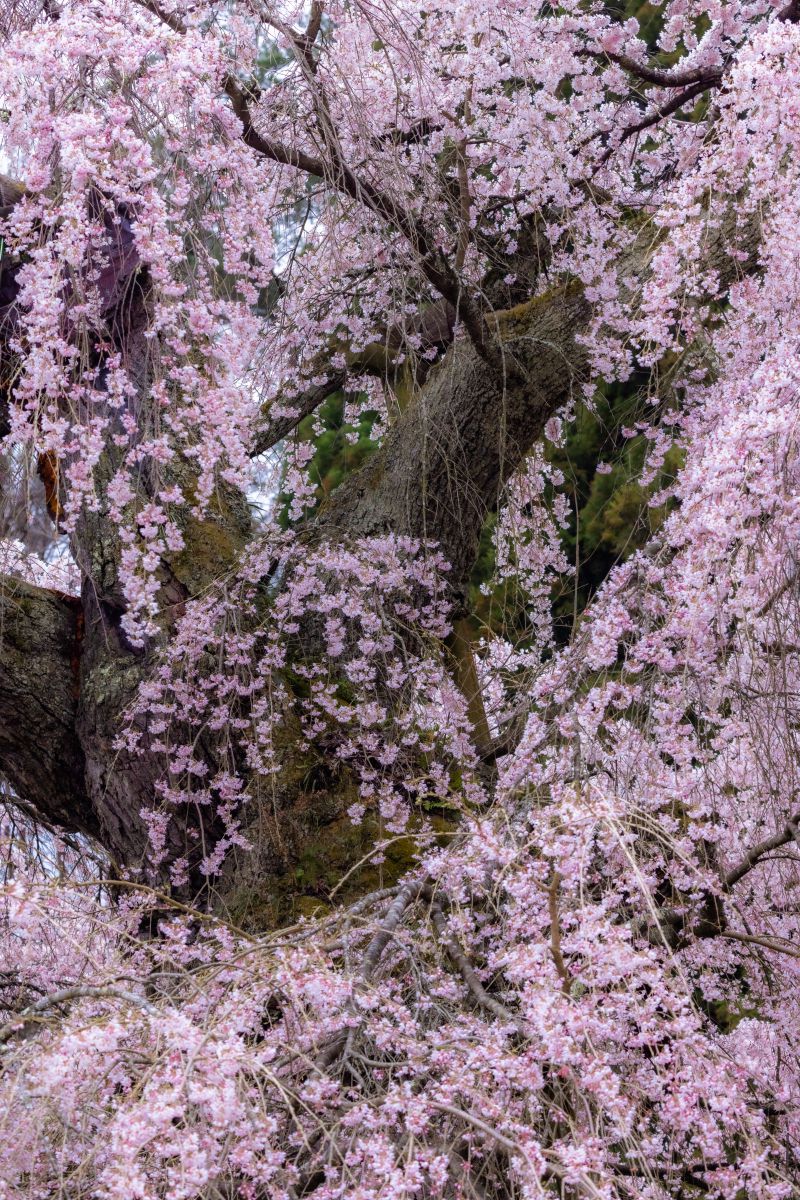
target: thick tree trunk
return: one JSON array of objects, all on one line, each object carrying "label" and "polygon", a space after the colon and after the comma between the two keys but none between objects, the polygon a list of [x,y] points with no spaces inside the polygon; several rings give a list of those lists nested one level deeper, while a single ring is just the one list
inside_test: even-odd
[{"label": "thick tree trunk", "polygon": [[86,762],[77,728],[77,718],[84,614],[79,600],[32,586],[7,577],[0,582],[0,751],[0,770],[11,788],[49,823],[95,837],[102,836],[101,825],[86,788]]},{"label": "thick tree trunk", "polygon": [[357,538],[389,532],[437,542],[451,566],[451,584],[457,592],[467,580],[476,556],[480,534],[488,513],[497,506],[504,483],[523,461],[549,419],[569,399],[586,375],[586,354],[575,337],[586,328],[591,311],[580,286],[570,284],[495,316],[502,366],[490,365],[467,340],[457,342],[431,372],[420,392],[368,463],[339,487],[318,520],[321,537]]},{"label": "thick tree trunk", "polygon": [[[493,316],[489,322],[495,354],[459,339],[430,372],[374,457],[335,492],[308,534],[314,540],[354,541],[385,532],[436,541],[450,562],[454,607],[458,614],[486,515],[496,507],[503,485],[531,449],[549,417],[570,399],[586,375],[586,353],[580,341],[592,312],[578,283],[571,283]],[[148,655],[131,647],[122,630],[123,599],[118,581],[119,547],[112,524],[101,512],[82,519],[73,546],[85,578],[81,602],[9,582],[0,595],[0,771],[21,797],[47,820],[95,836],[122,866],[139,868],[147,853],[147,828],[141,814],[152,806],[163,763],[153,755],[131,756],[115,746],[122,719],[150,665]],[[343,813],[354,797],[344,781],[312,772],[289,747],[284,776],[252,824],[258,847],[238,871],[230,866],[224,882],[225,895],[261,893],[259,920],[286,916],[285,895],[307,887],[311,858],[340,875],[363,855],[370,828],[353,833]],[[163,595],[169,602],[164,633],[183,602],[232,566],[248,535],[248,517],[241,497],[230,496],[207,521],[186,523],[187,551],[162,566]],[[127,247],[111,246],[110,259],[118,266],[109,279],[110,324],[138,386],[137,417],[146,424],[149,376],[146,290]],[[197,860],[200,845],[215,836],[204,815],[193,813],[171,826],[169,854]],[[709,244],[708,261],[725,279],[743,267],[728,256],[726,230],[720,230]],[[622,273],[641,277],[646,272],[652,237],[643,233]],[[111,450],[97,477],[110,470]],[[305,883],[296,873],[305,860]]]}]

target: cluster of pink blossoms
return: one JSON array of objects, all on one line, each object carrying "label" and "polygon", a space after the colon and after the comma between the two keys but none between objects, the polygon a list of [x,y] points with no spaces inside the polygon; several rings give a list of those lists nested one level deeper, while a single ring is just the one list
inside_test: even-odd
[{"label": "cluster of pink blossoms", "polygon": [[[551,278],[579,277],[599,312],[591,348],[599,373],[679,362],[663,386],[664,428],[653,430],[652,470],[674,435],[685,456],[659,542],[615,570],[593,602],[568,649],[548,656],[489,647],[480,666],[495,730],[524,702],[528,718],[519,744],[500,759],[486,814],[467,816],[446,850],[424,842],[410,877],[341,913],[258,938],[205,918],[165,921],[161,940],[141,943],[139,901],[114,907],[84,879],[37,871],[4,829],[0,987],[0,1197],[4,1200],[184,1200],[239,1195],[248,1200],[384,1200],[564,1195],[619,1200],[705,1195],[726,1200],[785,1200],[797,1192],[800,1121],[797,1050],[800,665],[798,396],[800,392],[800,33],[767,3],[675,0],[665,6],[662,50],[680,49],[685,68],[729,70],[709,122],[662,122],[641,153],[605,158],[626,118],[639,116],[620,65],[601,52],[645,62],[637,27],[569,2],[545,18],[522,3],[432,6],[411,40],[412,5],[330,6],[333,118],[348,160],[367,156],[385,191],[452,250],[454,233],[436,179],[448,146],[463,144],[475,218],[514,255],[523,215],[546,212]],[[11,437],[58,455],[67,479],[66,531],[96,504],[96,474],[115,445],[108,514],[120,532],[131,636],[144,636],[158,612],[157,562],[180,547],[185,509],[209,502],[217,476],[241,485],[258,408],[252,373],[263,357],[289,406],[335,338],[343,365],[394,320],[415,352],[413,316],[431,297],[418,257],[370,211],[339,195],[320,198],[296,254],[290,247],[288,169],[253,157],[221,84],[255,58],[259,35],[301,15],[261,5],[189,4],[179,31],[141,4],[68,4],[37,39],[11,38],[0,71],[0,92],[25,91],[4,130],[30,190],[6,228],[21,255],[20,373]],[[291,538],[245,558],[235,579],[193,604],[133,716],[126,743],[164,754],[163,808],[151,814],[154,859],[168,814],[189,803],[216,809],[225,831],[204,865],[211,874],[243,834],[243,816],[279,766],[278,735],[291,722],[355,773],[361,804],[377,809],[389,833],[428,795],[467,812],[485,799],[463,705],[434,646],[447,630],[446,575],[436,549],[394,541],[310,551]],[[93,358],[108,298],[102,270],[109,241],[149,270],[154,296],[143,339],[155,386],[138,393],[135,366],[113,352]],[[498,538],[501,574],[513,568],[534,594],[561,564],[550,524],[542,538],[535,467],[512,483]],[[261,125],[311,155],[310,88],[286,67],[258,102]],[[632,204],[651,220],[657,249],[640,295],[624,279]],[[267,324],[252,306],[283,256],[283,319]],[[229,769],[209,779],[199,735],[229,749]],[[434,149],[409,136],[401,156],[391,130],[412,130],[435,112]],[[743,278],[723,286],[718,240],[733,248]],[[484,265],[471,243],[462,278],[480,280]],[[177,481],[187,460],[197,466],[189,496]],[[294,652],[299,633],[314,659]]]},{"label": "cluster of pink blossoms", "polygon": [[[186,512],[205,512],[220,479],[245,487],[252,471],[248,456],[264,407],[279,422],[330,369],[345,373],[370,345],[390,344],[391,369],[442,353],[423,336],[419,316],[438,301],[435,261],[452,257],[459,266],[452,287],[479,293],[488,268],[507,267],[482,302],[498,308],[519,298],[532,221],[549,267],[530,282],[535,291],[578,278],[592,301],[612,309],[617,295],[616,262],[632,235],[619,214],[664,168],[656,151],[606,167],[607,152],[637,107],[617,100],[623,74],[605,51],[642,58],[646,49],[635,28],[571,1],[543,18],[518,0],[497,0],[490,8],[330,4],[324,12],[329,27],[312,71],[291,56],[301,12],[293,4],[151,3],[141,0],[66,3],[28,29],[36,4],[10,19],[0,71],[0,93],[8,98],[2,152],[28,189],[3,224],[3,241],[18,262],[14,341],[20,357],[8,444],[51,454],[60,462],[63,530],[74,533],[84,515],[102,511],[123,541],[120,569],[127,633],[139,643],[155,633],[159,611],[159,566],[183,549]],[[702,67],[722,62],[770,8],[767,4],[677,5],[663,37],[669,50],[685,26],[711,18],[711,26],[687,58]],[[108,314],[126,296],[138,336],[124,348]],[[666,157],[697,157],[701,137],[692,131],[672,134]],[[453,185],[466,174],[470,197],[453,208]],[[339,162],[359,164],[357,185],[342,182]],[[243,131],[242,105],[253,124]]]},{"label": "cluster of pink blossoms", "polygon": [[[435,646],[447,633],[446,564],[436,551],[401,538],[367,539],[353,550],[323,545],[317,550],[278,535],[250,553],[235,583],[218,595],[192,603],[159,668],[142,688],[121,745],[163,755],[164,773],[159,806],[143,814],[150,827],[154,867],[161,859],[169,815],[195,805],[208,806],[223,823],[225,831],[205,855],[202,872],[215,875],[231,845],[247,845],[240,828],[267,802],[286,762],[286,745],[311,762],[328,760],[350,771],[356,796],[349,815],[358,822],[369,806],[388,835],[402,833],[417,801],[452,806],[486,801],[475,775],[477,761],[463,699]],[[175,882],[182,880],[186,862],[171,865]],[[452,786],[457,767],[459,791]],[[208,758],[217,765],[210,776]]]}]

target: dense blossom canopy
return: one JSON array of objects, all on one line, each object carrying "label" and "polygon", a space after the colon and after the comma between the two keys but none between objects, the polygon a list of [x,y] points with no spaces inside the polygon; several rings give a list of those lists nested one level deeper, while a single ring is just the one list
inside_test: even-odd
[{"label": "dense blossom canopy", "polygon": [[[83,792],[27,794],[3,735],[0,768],[14,790],[0,832],[0,1199],[488,1200],[518,1198],[786,1200],[800,1189],[800,906],[800,445],[800,11],[777,0],[670,0],[633,18],[598,0],[456,2],[196,0],[18,0],[3,7],[0,316],[4,498],[10,513],[43,490],[61,558],[26,556],[33,530],[5,521],[4,626],[42,604],[79,622],[66,656],[66,694],[79,709]],[[579,569],[564,552],[571,493],[557,454],[577,413],[593,412],[612,386],[636,398],[623,438],[646,445],[638,483],[659,518],[656,534],[612,569],[566,639],[553,634],[551,595]],[[236,885],[271,889],[259,829],[290,845],[286,795],[292,785],[307,808],[335,791],[342,824],[371,832],[324,895],[276,929],[231,916]],[[312,469],[328,398],[343,395],[344,429],[368,442],[362,463],[328,496]],[[469,616],[476,587],[515,604],[514,635]],[[12,651],[0,648],[0,697],[14,697]],[[116,780],[138,776],[137,802],[116,800]],[[490,568],[474,583],[480,539],[491,539]]]}]

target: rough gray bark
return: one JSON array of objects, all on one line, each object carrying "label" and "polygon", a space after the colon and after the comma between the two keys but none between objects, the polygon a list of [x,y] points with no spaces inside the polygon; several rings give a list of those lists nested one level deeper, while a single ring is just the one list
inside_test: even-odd
[{"label": "rough gray bark", "polygon": [[496,506],[504,483],[527,455],[548,420],[571,396],[574,386],[585,376],[586,356],[575,337],[586,328],[592,311],[579,286],[568,285],[494,317],[501,355],[501,369],[487,362],[467,340],[457,342],[432,370],[425,384],[366,466],[339,487],[318,520],[321,537],[365,537],[388,532],[437,541],[452,567],[451,583],[457,590],[469,576],[486,516]]},{"label": "rough gray bark", "polygon": [[95,837],[101,836],[100,822],[88,796],[85,781],[86,764],[76,725],[78,702],[81,646],[83,639],[83,614],[79,600],[8,578],[0,580],[0,748],[0,771],[15,792],[33,804],[47,822]]}]

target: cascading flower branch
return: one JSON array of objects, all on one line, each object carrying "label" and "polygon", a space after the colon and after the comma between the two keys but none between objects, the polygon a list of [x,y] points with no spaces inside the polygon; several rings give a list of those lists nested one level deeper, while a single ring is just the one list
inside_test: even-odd
[{"label": "cascading flower branch", "polygon": [[[369,539],[353,548],[310,547],[291,534],[270,537],[242,563],[236,579],[218,595],[190,605],[160,667],[142,687],[121,746],[164,756],[164,777],[158,788],[161,804],[144,814],[150,827],[153,868],[163,860],[168,813],[198,805],[209,808],[225,829],[214,847],[206,847],[201,871],[215,875],[231,845],[248,845],[241,829],[265,795],[281,788],[281,774],[289,769],[288,747],[312,764],[327,760],[350,776],[353,796],[348,815],[358,823],[369,809],[388,836],[402,833],[418,804],[456,809],[485,802],[465,702],[435,645],[449,633],[449,604],[446,594],[447,564],[436,550],[402,538]],[[188,862],[172,863],[173,880],[181,881]]]},{"label": "cascading flower branch", "polygon": [[4,48],[0,92],[16,96],[22,79],[24,94],[10,111],[3,135],[5,154],[23,164],[26,193],[4,225],[5,242],[15,252],[18,295],[12,344],[20,360],[7,439],[10,445],[29,445],[59,462],[62,529],[74,535],[84,513],[100,512],[116,526],[123,545],[119,572],[128,605],[124,621],[133,639],[152,633],[159,608],[157,572],[162,559],[183,550],[184,510],[205,510],[221,478],[242,486],[249,476],[249,431],[254,407],[248,374],[262,324],[253,307],[270,281],[275,260],[273,195],[239,136],[240,126],[219,92],[234,44],[241,54],[255,53],[252,27],[233,19],[223,36],[194,27],[179,38],[138,4],[66,5],[57,20],[11,38]]},{"label": "cascading flower branch", "polygon": [[[0,65],[4,150],[26,183],[3,208],[2,345],[9,353],[7,444],[31,454],[82,575],[81,598],[21,583],[0,597],[10,643],[0,646],[0,768],[19,786],[23,825],[0,825],[0,1200],[404,1200],[697,1200],[789,1200],[800,1181],[799,993],[800,397],[800,24],[796,4],[666,0],[655,36],[585,0],[536,9],[515,0],[480,5],[278,4],[95,0],[19,10]],[[549,582],[567,570],[558,536],[568,506],[536,445],[603,380],[629,381],[634,370],[647,378],[647,485],[674,441],[680,463],[658,537],[610,571],[562,649],[547,626]],[[253,877],[266,892],[290,873],[292,825],[320,826],[347,817],[350,829],[375,823],[378,855],[398,837],[413,845],[402,868],[337,908],[338,885],[312,901],[322,912],[270,932],[229,919],[225,875],[253,843]],[[379,408],[383,427],[365,467],[330,494],[304,471],[326,434],[299,448],[281,480],[290,501],[255,537],[243,491],[261,468],[250,464],[345,388],[347,421]],[[495,516],[495,583],[514,580],[530,621],[518,647],[489,635],[473,654],[466,602],[480,539]],[[31,699],[21,612],[64,668],[35,691],[37,721],[53,717],[58,736],[20,770],[18,701]],[[77,831],[107,848],[97,863],[54,827],[75,802]],[[52,805],[53,772],[63,782],[64,804]]]}]

